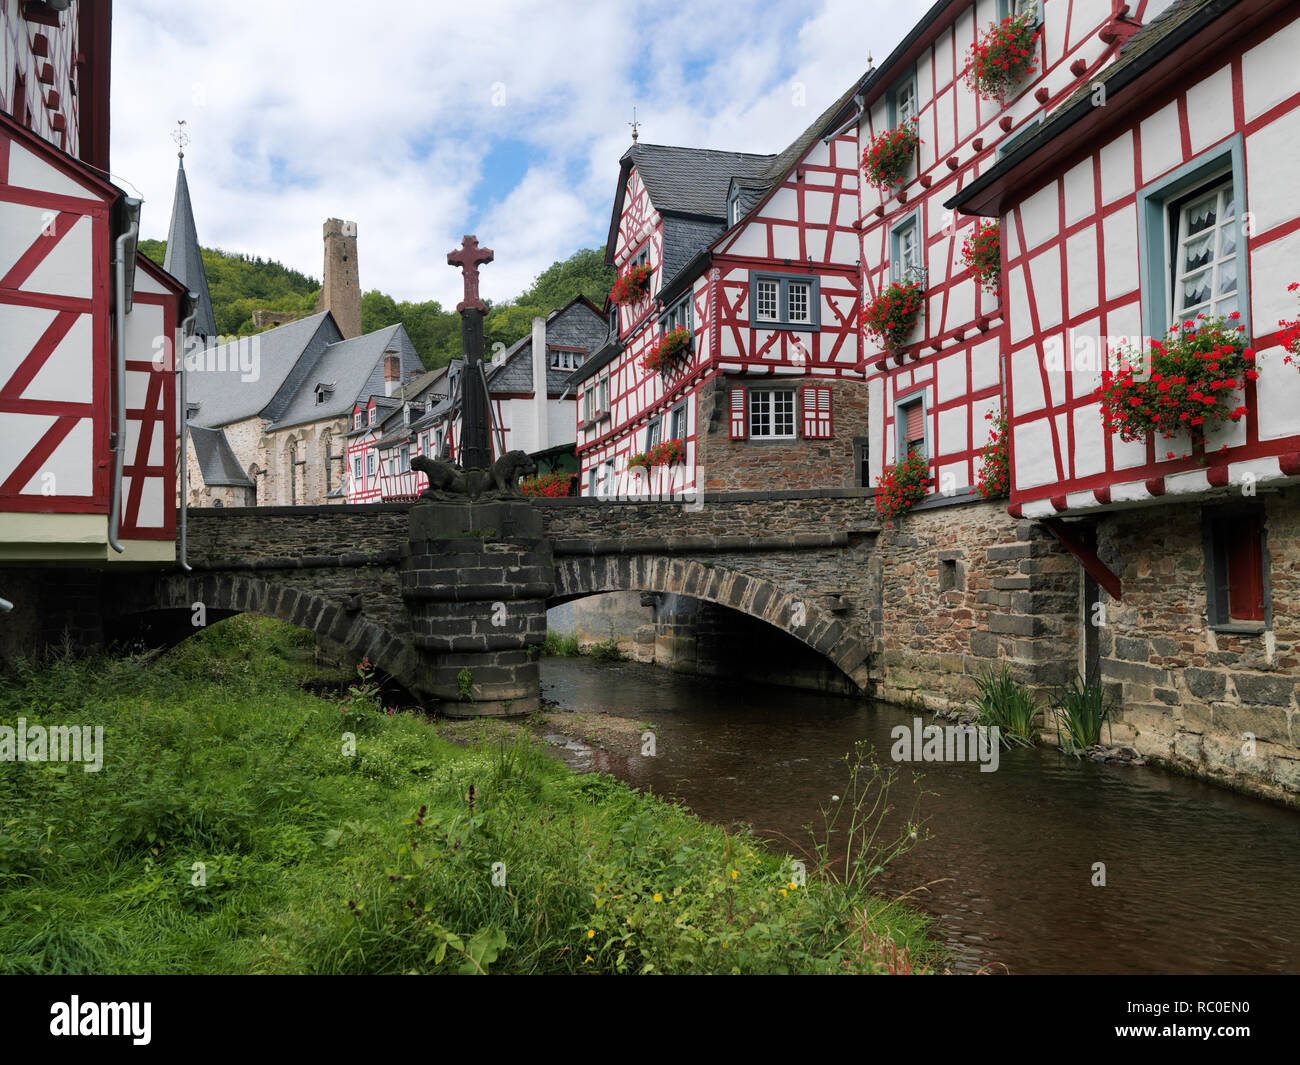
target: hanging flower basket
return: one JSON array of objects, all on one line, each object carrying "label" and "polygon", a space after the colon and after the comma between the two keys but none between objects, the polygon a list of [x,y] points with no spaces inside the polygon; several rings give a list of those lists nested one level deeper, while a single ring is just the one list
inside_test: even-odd
[{"label": "hanging flower basket", "polygon": [[644,264],[630,270],[618,278],[610,292],[610,298],[614,303],[621,304],[635,303],[647,295],[649,280],[653,268],[648,264]]},{"label": "hanging flower basket", "polygon": [[571,496],[572,474],[561,472],[551,474],[530,476],[523,479],[520,484],[520,489],[523,494],[530,497],[561,498]]},{"label": "hanging flower basket", "polygon": [[641,367],[648,372],[656,372],[666,376],[683,366],[688,359],[690,351],[691,333],[684,327],[678,327],[664,334],[657,345],[649,351],[640,363]]},{"label": "hanging flower basket", "polygon": [[999,287],[1001,266],[1000,228],[998,221],[986,224],[978,224],[965,240],[962,249],[963,262],[978,282],[987,288]]},{"label": "hanging flower basket", "polygon": [[875,505],[878,516],[885,521],[896,520],[927,495],[930,480],[928,460],[918,452],[909,452],[901,461],[883,471],[876,490]]},{"label": "hanging flower basket", "polygon": [[918,146],[921,142],[917,129],[917,120],[913,118],[899,126],[882,132],[871,140],[864,150],[862,161],[866,179],[872,185],[883,190],[902,183]]},{"label": "hanging flower basket", "polygon": [[1243,327],[1229,324],[1240,316],[1235,312],[1226,318],[1198,316],[1197,320],[1172,328],[1163,340],[1152,340],[1144,362],[1144,353],[1134,349],[1120,349],[1121,369],[1102,371],[1102,383],[1093,395],[1100,401],[1105,429],[1126,441],[1140,440],[1157,431],[1167,440],[1184,431],[1197,443],[1204,443],[1207,430],[1224,421],[1237,422],[1248,413],[1248,408],[1236,404],[1236,390],[1257,377],[1254,350],[1246,346]]},{"label": "hanging flower basket", "polygon": [[641,469],[649,471],[651,465],[649,457],[649,453],[635,453],[628,459],[628,471],[631,472]]},{"label": "hanging flower basket", "polygon": [[903,347],[914,328],[921,310],[923,285],[920,281],[892,283],[863,309],[864,327],[881,339],[883,346],[890,351],[896,351]]},{"label": "hanging flower basket", "polygon": [[987,99],[1001,100],[1006,93],[1035,70],[1034,46],[1040,35],[1036,30],[1037,16],[1036,11],[1027,11],[1004,19],[990,27],[970,49],[964,71],[967,84],[974,93]]},{"label": "hanging flower basket", "polygon": [[1008,423],[1005,413],[987,412],[984,419],[992,422],[988,441],[983,450],[976,488],[981,497],[987,500],[1001,499],[1009,497],[1009,434]]}]

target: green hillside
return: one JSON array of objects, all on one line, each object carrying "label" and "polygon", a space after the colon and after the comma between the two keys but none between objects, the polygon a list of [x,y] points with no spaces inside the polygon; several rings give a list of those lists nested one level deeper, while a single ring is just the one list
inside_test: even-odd
[{"label": "green hillside", "polygon": [[[204,248],[202,254],[218,332],[224,335],[254,334],[253,311],[263,309],[309,313],[314,311],[321,282],[273,260]],[[583,294],[600,308],[614,280],[614,270],[604,264],[604,249],[583,249],[545,269],[517,298],[492,306],[485,322],[485,337],[489,353],[496,342],[510,345],[529,333],[533,316],[544,315]],[[445,309],[436,301],[398,301],[376,289],[362,297],[362,330],[368,332],[402,322],[427,369],[441,366],[460,353],[461,335],[460,320],[453,308]],[[141,240],[139,249],[161,265],[165,256],[166,242],[158,240]]]}]

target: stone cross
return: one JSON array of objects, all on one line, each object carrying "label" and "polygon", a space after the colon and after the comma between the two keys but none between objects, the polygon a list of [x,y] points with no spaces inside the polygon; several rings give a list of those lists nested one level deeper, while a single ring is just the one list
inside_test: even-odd
[{"label": "stone cross", "polygon": [[462,249],[448,254],[448,264],[462,268],[464,275],[464,300],[456,306],[459,313],[471,308],[485,314],[489,310],[479,296],[479,265],[493,261],[494,253],[490,248],[480,248],[475,235],[464,235]]}]

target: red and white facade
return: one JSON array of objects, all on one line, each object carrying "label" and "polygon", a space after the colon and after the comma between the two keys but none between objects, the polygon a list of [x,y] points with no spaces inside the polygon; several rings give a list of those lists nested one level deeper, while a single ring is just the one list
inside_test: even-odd
[{"label": "red and white facade", "polygon": [[[0,442],[1,557],[11,559],[62,558],[113,561],[162,561],[174,558],[175,522],[176,358],[185,290],[176,280],[138,254],[127,279],[133,301],[129,312],[114,305],[114,241],[129,226],[124,193],[5,113],[0,116]],[[117,333],[124,334],[125,425],[116,424]],[[110,441],[120,434],[124,449],[118,514],[111,513],[115,460]],[[7,14],[4,33],[12,35],[14,19]],[[120,553],[108,547],[115,538],[124,549]]]},{"label": "red and white facade", "polygon": [[[963,263],[962,246],[980,219],[950,211],[944,204],[995,164],[1013,141],[1030,138],[1045,115],[1106,68],[1127,39],[1171,2],[1164,0],[1123,4],[1107,0],[1039,0],[1035,70],[1001,101],[979,97],[966,83],[964,71],[972,45],[1009,10],[1006,0],[953,2],[904,43],[883,67],[868,77],[859,156],[874,137],[914,114],[921,142],[906,181],[882,192],[861,177],[862,300],[871,301],[895,280],[923,279],[923,311],[902,352],[887,354],[877,336],[864,331],[861,362],[870,386],[870,483],[907,450],[920,448],[932,462],[932,490],[950,497],[968,494],[977,481],[980,455],[989,438],[989,421],[1003,406],[1008,309],[1006,291],[980,285]],[[1066,279],[1074,277],[1062,252],[1050,304],[1063,305]],[[1014,10],[1034,9],[1033,0],[1020,0]],[[1013,278],[1009,298],[1024,300]],[[1074,202],[1079,186],[1074,182],[1065,194]],[[1058,217],[1054,206],[1050,222],[1054,234]]]},{"label": "red and white facade", "polygon": [[[636,148],[621,191],[609,260],[622,275],[641,263],[652,268],[646,295],[636,303],[613,306],[619,350],[612,360],[581,380],[578,395],[578,447],[583,495],[634,494],[692,489],[698,484],[708,490],[773,487],[771,467],[782,465],[809,440],[825,439],[838,430],[832,382],[860,381],[858,329],[857,150],[853,128],[823,140],[822,128],[786,172],[770,177],[743,207],[732,207],[725,180],[719,194],[729,212],[719,235],[702,238],[694,264],[665,277],[665,227],[676,223],[657,208],[636,166]],[[691,351],[682,366],[667,376],[643,368],[642,361],[667,331],[683,326],[691,332]],[[671,438],[684,441],[686,456],[683,466],[628,471],[629,458]],[[750,442],[770,448],[770,462],[738,463],[736,454]],[[854,483],[851,457],[832,474],[837,485]],[[823,471],[809,471],[806,488],[827,484]],[[726,419],[711,419],[712,404],[726,404]],[[842,115],[836,109],[823,125]]]},{"label": "red and white facade", "polygon": [[[1216,30],[1212,61],[1178,65],[1173,59],[1164,92],[1152,93],[1106,132],[1091,134],[1078,152],[1024,189],[1003,198],[1002,218],[1009,307],[1005,333],[1009,370],[1008,405],[1012,415],[1012,511],[1029,519],[1068,515],[1180,496],[1194,497],[1230,485],[1264,485],[1300,476],[1300,372],[1283,362],[1278,320],[1296,317],[1297,304],[1287,285],[1300,279],[1300,207],[1292,180],[1300,161],[1300,84],[1293,71],[1300,43],[1300,14],[1292,5],[1241,5],[1260,17],[1257,29],[1224,46],[1222,25]],[[1244,419],[1209,431],[1202,455],[1188,438],[1124,441],[1104,430],[1095,392],[1109,351],[1126,338],[1158,337],[1183,316],[1183,294],[1163,276],[1176,255],[1172,234],[1186,221],[1184,204],[1207,203],[1213,197],[1210,232],[1216,243],[1213,313],[1238,313],[1257,356],[1258,380],[1249,380],[1235,401],[1250,411]]]}]

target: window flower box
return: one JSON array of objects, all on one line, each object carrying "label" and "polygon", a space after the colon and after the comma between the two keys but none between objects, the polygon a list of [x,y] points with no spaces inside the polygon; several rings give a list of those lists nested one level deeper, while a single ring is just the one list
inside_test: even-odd
[{"label": "window flower box", "polygon": [[864,150],[862,163],[867,181],[879,189],[884,190],[900,184],[905,180],[908,168],[921,142],[917,128],[917,120],[913,118],[892,129],[886,130],[872,139]]},{"label": "window flower box", "polygon": [[883,471],[876,489],[875,505],[877,513],[882,521],[892,521],[898,519],[927,495],[930,482],[928,459],[919,451],[911,451],[899,462]]},{"label": "window flower box", "polygon": [[1239,401],[1238,391],[1249,380],[1258,379],[1254,350],[1247,346],[1243,327],[1230,324],[1240,316],[1235,312],[1226,318],[1198,315],[1197,319],[1174,327],[1163,340],[1152,340],[1147,353],[1130,348],[1115,351],[1119,368],[1102,370],[1102,382],[1093,395],[1100,402],[1105,430],[1127,441],[1144,440],[1149,433],[1159,433],[1167,440],[1186,432],[1194,445],[1204,446],[1207,430],[1223,422],[1237,422],[1249,412]]},{"label": "window flower box", "polygon": [[864,308],[863,321],[867,330],[879,337],[887,351],[896,352],[904,347],[915,326],[921,312],[923,284],[919,281],[893,282]]},{"label": "window flower box", "polygon": [[1036,9],[1005,18],[991,26],[976,42],[969,51],[964,72],[967,84],[974,93],[987,99],[1001,101],[1009,91],[1035,70],[1035,45],[1040,36]]},{"label": "window flower box", "polygon": [[1000,236],[1000,227],[998,221],[986,224],[978,224],[965,240],[962,249],[963,263],[972,273],[977,282],[986,288],[995,289],[1000,287],[1001,253]]},{"label": "window flower box", "polygon": [[618,278],[610,292],[610,299],[616,304],[632,304],[642,299],[647,295],[650,276],[653,268],[648,264],[644,264],[633,268]]},{"label": "window flower box", "polygon": [[663,334],[656,346],[649,351],[640,364],[644,370],[667,376],[680,369],[689,358],[690,350],[691,334],[685,327],[678,327]]},{"label": "window flower box", "polygon": [[573,475],[565,472],[525,477],[520,484],[520,490],[526,497],[563,498],[573,495]]}]

